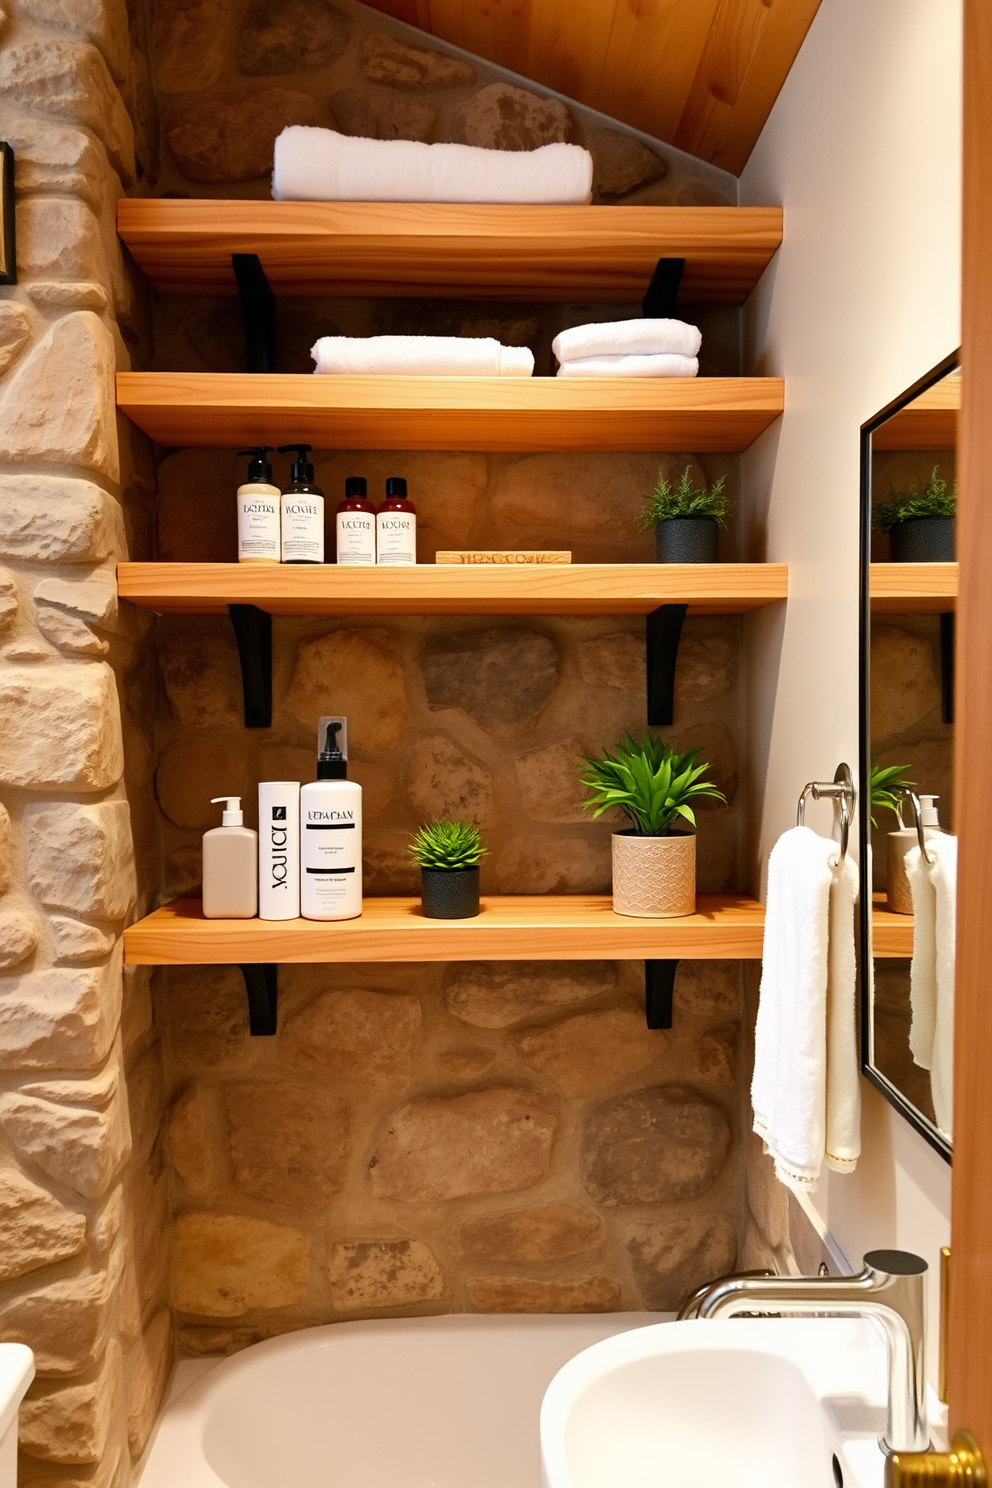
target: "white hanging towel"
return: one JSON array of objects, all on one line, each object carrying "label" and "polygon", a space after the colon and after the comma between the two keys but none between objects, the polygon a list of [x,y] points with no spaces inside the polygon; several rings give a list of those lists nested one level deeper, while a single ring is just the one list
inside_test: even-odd
[{"label": "white hanging towel", "polygon": [[552,349],[559,362],[564,363],[592,357],[620,356],[676,355],[695,359],[701,347],[701,333],[696,327],[675,319],[657,318],[642,318],[622,321],[585,324],[562,331],[553,340]]},{"label": "white hanging towel", "polygon": [[824,1162],[839,1171],[852,1171],[860,1152],[860,1090],[856,1037],[854,919],[857,873],[850,859],[837,866],[838,845],[806,827],[795,827],[782,836],[771,852],[752,1090],[754,1129],[773,1158],[777,1177],[788,1186],[813,1191]]},{"label": "white hanging towel", "polygon": [[534,369],[534,355],[527,347],[505,347],[493,338],[475,338],[446,336],[385,335],[368,338],[324,337],[316,342],[311,351],[317,375],[412,375],[496,377],[531,377]]},{"label": "white hanging towel", "polygon": [[906,854],[905,863],[912,894],[914,917],[913,952],[911,967],[911,1012],[910,1049],[915,1062],[930,1072],[932,1095],[937,1127],[950,1139],[953,1134],[953,1056],[957,838],[948,834],[936,833],[927,837],[927,849],[934,861],[927,865],[917,846]]},{"label": "white hanging towel", "polygon": [[504,151],[450,143],[429,144],[405,140],[375,140],[347,136],[326,128],[296,125],[285,128],[275,140],[272,197],[277,200],[553,204],[584,204],[591,200],[593,166],[592,155],[581,146],[555,142],[530,151]]}]

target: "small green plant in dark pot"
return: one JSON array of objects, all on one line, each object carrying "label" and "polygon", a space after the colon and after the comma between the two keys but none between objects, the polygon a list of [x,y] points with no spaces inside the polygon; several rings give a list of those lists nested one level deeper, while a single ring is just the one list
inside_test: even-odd
[{"label": "small green plant in dark pot", "polygon": [[477,827],[466,821],[440,819],[423,824],[410,842],[410,853],[421,869],[422,905],[425,916],[436,919],[460,919],[478,916],[480,909],[479,863],[487,851]]},{"label": "small green plant in dark pot", "polygon": [[705,777],[710,765],[696,764],[699,748],[681,753],[647,732],[640,744],[627,732],[613,755],[606,748],[600,757],[582,757],[586,768],[580,782],[591,792],[586,804],[596,818],[612,808],[620,808],[632,826],[613,835],[613,910],[619,914],[641,917],[676,917],[691,914],[695,911],[695,835],[674,829],[684,824],[697,825],[691,802],[707,797],[725,803],[725,796]]},{"label": "small green plant in dark pot", "polygon": [[730,509],[730,499],[724,494],[725,478],[721,477],[710,487],[693,485],[691,467],[687,466],[676,486],[661,472],[654,491],[646,499],[639,526],[641,531],[655,530],[658,563],[713,563],[717,562],[718,534]]},{"label": "small green plant in dark pot", "polygon": [[875,506],[873,514],[874,526],[889,534],[891,559],[895,562],[951,562],[955,560],[955,520],[957,493],[956,481],[949,485],[939,474],[939,467],[935,465],[924,489],[920,491],[915,483],[905,492],[895,487],[891,488],[890,499]]}]

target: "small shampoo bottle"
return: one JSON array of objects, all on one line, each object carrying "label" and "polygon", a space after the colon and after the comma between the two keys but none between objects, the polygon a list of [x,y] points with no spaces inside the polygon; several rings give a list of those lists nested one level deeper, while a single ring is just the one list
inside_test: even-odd
[{"label": "small shampoo bottle", "polygon": [[279,564],[281,557],[280,490],[272,482],[272,468],[265,458],[269,447],[257,447],[239,452],[239,457],[250,457],[248,479],[237,489],[238,541],[238,561],[242,563],[265,564]]},{"label": "small shampoo bottle", "polygon": [[306,444],[279,446],[279,453],[295,451],[296,455],[291,468],[290,483],[281,496],[281,512],[282,562],[290,564],[322,564],[324,560],[324,499],[322,491],[314,483],[314,467],[306,458],[312,447]]},{"label": "small shampoo bottle", "polygon": [[362,914],[362,787],[347,780],[347,719],[339,717],[323,717],[319,719],[317,781],[303,786],[300,793],[301,911],[303,917],[325,921],[354,918]]},{"label": "small shampoo bottle", "polygon": [[377,564],[391,566],[411,566],[416,564],[416,536],[417,522],[415,509],[407,496],[407,483],[404,478],[392,477],[386,479],[386,500],[376,513]]},{"label": "small shampoo bottle", "polygon": [[367,496],[367,483],[364,477],[352,477],[346,478],[344,499],[338,507],[336,518],[336,548],[337,564],[344,566],[371,566],[376,564],[376,522],[375,509]]},{"label": "small shampoo bottle", "polygon": [[256,832],[245,827],[240,796],[212,798],[211,804],[224,804],[221,826],[208,830],[202,839],[203,915],[207,918],[252,918],[256,916],[258,905],[258,840]]}]

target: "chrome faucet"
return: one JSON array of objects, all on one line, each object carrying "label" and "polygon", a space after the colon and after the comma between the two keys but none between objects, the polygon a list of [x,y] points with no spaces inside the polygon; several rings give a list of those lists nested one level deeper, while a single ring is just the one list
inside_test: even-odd
[{"label": "chrome faucet", "polygon": [[768,1275],[742,1275],[723,1278],[696,1292],[679,1312],[679,1318],[710,1319],[748,1313],[863,1316],[877,1319],[886,1336],[888,1363],[888,1399],[886,1428],[880,1443],[884,1452],[925,1452],[929,1446],[926,1400],[925,1349],[925,1278],[928,1263],[911,1253],[893,1250],[877,1250],[865,1255],[862,1273],[848,1277],[780,1277]]}]

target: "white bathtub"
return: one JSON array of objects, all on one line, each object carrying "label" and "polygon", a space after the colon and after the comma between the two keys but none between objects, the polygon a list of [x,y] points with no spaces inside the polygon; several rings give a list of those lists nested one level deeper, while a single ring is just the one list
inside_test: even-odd
[{"label": "white bathtub", "polygon": [[343,1323],[298,1331],[254,1346],[215,1364],[172,1399],[165,1411],[140,1481],[140,1488],[421,1488],[540,1488],[539,1417],[543,1393],[561,1365],[583,1349],[617,1333],[663,1320],[657,1312],[572,1316],[451,1316]]}]

